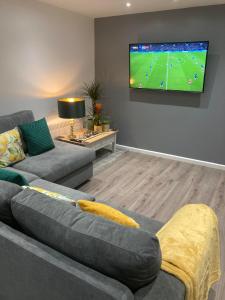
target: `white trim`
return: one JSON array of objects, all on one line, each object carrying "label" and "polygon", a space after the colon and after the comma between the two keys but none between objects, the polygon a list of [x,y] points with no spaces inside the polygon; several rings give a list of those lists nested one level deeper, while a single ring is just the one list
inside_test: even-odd
[{"label": "white trim", "polygon": [[188,158],[164,153],[148,150],[133,147],[117,144],[116,147],[118,149],[136,152],[140,153],[154,156],[158,157],[165,158],[178,161],[194,164],[221,170],[225,170],[225,165],[204,161]]}]

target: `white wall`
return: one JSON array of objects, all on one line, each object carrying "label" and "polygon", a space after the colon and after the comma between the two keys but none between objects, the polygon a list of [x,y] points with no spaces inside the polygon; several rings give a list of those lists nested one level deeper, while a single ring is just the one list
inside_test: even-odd
[{"label": "white wall", "polygon": [[33,109],[36,118],[47,116],[53,117],[57,115],[57,107],[56,98],[67,95],[71,96],[80,94],[80,89],[84,81],[89,81],[94,79],[94,21],[87,17],[42,3],[32,0],[0,0],[0,111],[0,115],[2,115],[25,109]]}]

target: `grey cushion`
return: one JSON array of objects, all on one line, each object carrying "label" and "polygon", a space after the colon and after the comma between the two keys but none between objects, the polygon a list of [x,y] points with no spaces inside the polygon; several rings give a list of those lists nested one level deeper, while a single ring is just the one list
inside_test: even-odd
[{"label": "grey cushion", "polygon": [[9,182],[3,181],[0,180],[0,221],[5,223],[11,226],[15,227],[16,223],[11,211],[11,205],[10,205],[12,197],[14,197],[14,196],[22,191],[22,188],[19,186]]},{"label": "grey cushion", "polygon": [[132,292],[125,286],[119,282],[83,265],[28,236],[0,222],[0,277],[1,281],[0,296],[0,300],[119,300],[134,300]]},{"label": "grey cushion", "polygon": [[95,197],[85,193],[79,191],[74,189],[69,188],[53,183],[40,179],[39,179],[32,181],[29,186],[33,186],[40,187],[49,191],[59,193],[65,196],[74,200],[86,199],[87,200],[94,201],[95,199]]},{"label": "grey cushion", "polygon": [[[154,235],[155,235],[164,224],[163,223],[158,221],[144,216],[132,211],[125,209],[120,209],[122,212],[131,217],[134,218],[137,223],[139,223],[142,229],[147,231]],[[103,203],[107,204],[107,202],[100,201]],[[117,209],[119,208],[117,207],[113,206]]]},{"label": "grey cushion", "polygon": [[70,188],[75,188],[77,187],[88,180],[93,176],[93,163],[90,163],[76,170],[70,174],[56,181],[56,183]]},{"label": "grey cushion", "polygon": [[[180,280],[166,272],[160,270],[159,274],[155,280],[151,283],[144,287],[138,290],[135,294],[135,300],[157,300],[161,299],[170,300],[185,300],[185,286]],[[164,224],[156,220],[151,219],[134,212],[123,209],[122,211],[136,220],[141,226],[141,228],[150,232],[155,235]]]},{"label": "grey cushion", "polygon": [[73,206],[57,201],[53,201],[48,197],[44,196],[37,192],[25,190],[13,198],[11,204],[13,215],[24,231],[40,241],[78,261],[108,276],[118,280],[126,285],[134,291],[148,284],[154,280],[159,272],[161,261],[161,254],[158,239],[146,231],[124,227],[104,219],[87,213],[81,212]]},{"label": "grey cushion", "polygon": [[18,173],[19,174],[20,174],[25,177],[28,182],[29,183],[39,178],[38,176],[27,172],[16,169],[12,167],[7,167],[4,169],[14,171]]},{"label": "grey cushion", "polygon": [[21,111],[13,114],[2,116],[0,116],[0,133],[2,133],[4,132],[12,129],[19,125],[26,123],[28,123],[34,121],[34,117],[32,111],[28,110],[24,110],[26,111]]},{"label": "grey cushion", "polygon": [[95,153],[91,150],[86,148],[62,142],[55,141],[55,148],[40,155],[35,156],[31,157],[27,157],[26,160],[20,162],[14,165],[14,168],[35,174],[41,178],[54,182],[68,175],[78,169],[93,161],[95,157]]}]

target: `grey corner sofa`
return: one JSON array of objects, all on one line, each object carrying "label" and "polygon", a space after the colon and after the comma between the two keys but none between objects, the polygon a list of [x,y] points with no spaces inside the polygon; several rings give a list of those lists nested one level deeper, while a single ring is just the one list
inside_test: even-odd
[{"label": "grey corner sofa", "polygon": [[[0,300],[185,300],[185,288],[182,282],[173,276],[165,272],[160,271],[157,277],[149,284],[134,291],[125,284],[120,281],[105,274],[68,256],[62,251],[45,243],[28,232],[17,226],[12,209],[12,204],[15,198],[19,198],[23,204],[23,198],[21,188],[10,183],[0,181],[0,216],[4,216],[0,223]],[[76,176],[74,169],[71,173],[75,176],[69,176],[70,172],[60,179],[55,177],[46,171],[46,173],[39,173],[39,170],[29,173],[30,169],[23,167],[17,167],[20,163],[13,166],[27,178],[31,186],[33,185],[42,187],[54,192],[58,192],[66,196],[76,200],[83,199],[94,201],[94,196],[83,193],[67,186],[75,187],[71,178],[78,178],[76,185],[80,178]],[[135,219],[141,226],[141,229],[154,235],[161,228],[162,224],[158,221],[149,219],[134,212],[122,210],[127,214]],[[15,118],[12,124],[4,128],[2,118],[8,118],[3,116],[0,120],[0,127],[2,132],[16,126],[21,121]],[[18,115],[24,114],[22,118],[25,122],[25,115],[28,121],[33,118],[31,112],[23,112]],[[90,165],[94,155],[88,152],[89,158],[87,165]],[[33,195],[29,198],[35,203],[39,203],[39,201],[34,201]],[[83,252],[90,252],[91,249],[83,249]],[[42,160],[47,161],[48,156],[44,156]],[[82,222],[83,218],[80,216],[77,221]],[[87,231],[91,234],[91,228],[87,227]],[[37,199],[41,200],[40,197],[47,198],[39,195]],[[25,202],[29,203],[28,199],[24,199]],[[101,261],[101,253],[99,253],[99,258]],[[71,151],[76,148],[72,146]],[[24,215],[25,223],[27,219]],[[110,235],[110,231],[105,233]],[[104,241],[105,236],[101,237]],[[28,207],[28,216],[30,207]],[[48,231],[47,225],[45,230]],[[136,272],[140,272],[137,268]],[[70,178],[65,180],[65,177]],[[62,181],[64,185],[60,184]],[[23,220],[23,213],[21,217]]]},{"label": "grey corner sofa", "polygon": [[[73,145],[58,141],[55,141],[55,148],[40,155],[31,157],[27,156],[26,159],[13,165],[13,166],[8,169],[14,168],[18,173],[20,173],[30,182],[37,178],[59,184],[67,187],[74,188],[91,178],[93,174],[93,161],[95,158],[95,152],[80,146]],[[21,124],[28,123],[34,121],[34,116],[31,110],[25,110],[10,115],[0,116],[0,133],[10,130]]]}]

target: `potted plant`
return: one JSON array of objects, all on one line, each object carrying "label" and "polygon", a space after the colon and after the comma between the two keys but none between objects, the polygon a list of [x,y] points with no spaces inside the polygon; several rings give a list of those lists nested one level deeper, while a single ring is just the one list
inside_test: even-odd
[{"label": "potted plant", "polygon": [[101,115],[100,114],[95,114],[93,119],[94,121],[94,131],[97,132],[102,132],[102,131]]},{"label": "potted plant", "polygon": [[90,83],[84,83],[83,88],[82,88],[84,96],[85,96],[90,98],[92,102],[92,106],[89,112],[88,113],[89,117],[88,119],[92,121],[92,125],[94,125],[93,120],[94,122],[94,116],[96,115],[97,111],[98,107],[97,109],[98,103],[96,102],[100,99],[102,91],[100,83],[96,82],[97,81],[93,81]]},{"label": "potted plant", "polygon": [[107,116],[103,116],[102,119],[101,124],[102,122],[102,128],[103,132],[108,132],[110,129],[110,118]]}]

